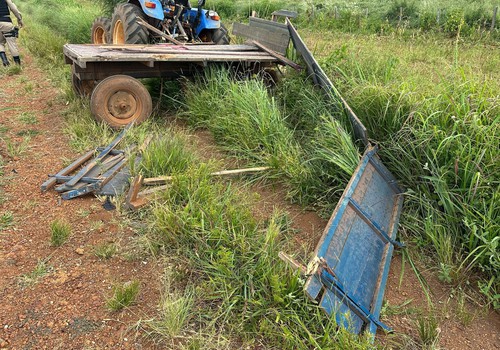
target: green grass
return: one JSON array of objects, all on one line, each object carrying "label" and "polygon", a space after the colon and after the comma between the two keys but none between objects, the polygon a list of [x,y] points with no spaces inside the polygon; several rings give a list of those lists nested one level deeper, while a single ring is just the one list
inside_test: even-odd
[{"label": "green grass", "polygon": [[12,158],[17,158],[21,157],[26,153],[30,146],[29,144],[31,140],[31,136],[24,136],[22,140],[18,142],[5,138],[4,141],[6,145],[7,155]]},{"label": "green grass", "polygon": [[69,237],[71,233],[71,228],[70,224],[66,221],[61,219],[57,219],[50,224],[50,233],[51,231],[50,241],[51,245],[55,247],[59,247],[65,243]]},{"label": "green grass", "polygon": [[148,330],[150,336],[161,339],[172,339],[187,335],[186,331],[189,327],[188,322],[196,317],[194,305],[194,291],[187,289],[184,291],[178,291],[172,282],[171,272],[169,272],[164,283],[164,291],[159,306],[159,314],[157,318],[145,321],[144,325]]},{"label": "green grass", "polygon": [[95,246],[93,250],[94,255],[103,260],[107,260],[114,256],[116,253],[118,249],[117,244],[113,243],[106,242]]},{"label": "green grass", "polygon": [[12,212],[8,211],[6,211],[0,215],[0,231],[2,231],[13,225],[14,220],[14,216]]},{"label": "green grass", "polygon": [[22,275],[18,277],[18,282],[20,286],[24,288],[32,286],[40,281],[39,280],[49,273],[52,269],[47,260],[39,260],[33,271]]},{"label": "green grass", "polygon": [[23,112],[18,116],[18,120],[22,123],[26,125],[33,125],[38,123],[38,118],[31,112]]},{"label": "green grass", "polygon": [[428,316],[420,316],[417,321],[417,329],[421,343],[422,348],[431,350],[437,348],[440,331],[438,327],[438,322],[433,315],[429,314]]},{"label": "green grass", "polygon": [[186,147],[187,141],[187,136],[181,133],[167,130],[162,132],[162,135],[153,140],[143,154],[138,170],[141,173],[146,177],[152,177],[168,175],[175,175],[183,172],[192,164],[197,161],[193,153]]},{"label": "green grass", "polygon": [[[245,343],[251,343],[259,333],[260,342],[270,347],[277,346],[284,349],[306,349],[312,344],[319,348],[340,342],[361,348],[370,348],[364,340],[335,329],[334,324],[314,305],[303,294],[300,278],[278,259],[278,253],[287,240],[287,221],[282,214],[276,213],[266,222],[260,223],[253,217],[250,204],[244,193],[232,184],[219,182],[210,176],[211,168],[201,164],[175,177],[168,191],[162,192],[153,207],[149,221],[152,228],[152,239],[168,257],[175,252],[189,261],[188,266],[198,274],[195,297],[199,314],[204,315],[199,321],[202,327],[209,328],[213,321],[217,327],[224,327],[231,333],[238,334]],[[178,293],[174,300],[182,297]]]},{"label": "green grass", "polygon": [[140,289],[140,285],[138,281],[130,281],[122,284],[115,284],[113,287],[113,295],[109,297],[106,301],[106,306],[109,310],[114,311],[118,311],[133,304],[135,302],[136,298],[139,293]]},{"label": "green grass", "polygon": [[21,74],[22,70],[22,66],[17,65],[12,62],[11,63],[9,66],[5,67],[4,66],[0,66],[0,77],[6,76],[10,76],[17,75]]},{"label": "green grass", "polygon": [[[210,70],[196,83],[189,84],[186,93],[187,121],[197,127],[207,128],[213,132],[216,141],[230,153],[245,159],[253,164],[269,166],[273,169],[267,176],[271,178],[280,178],[289,188],[289,197],[305,205],[313,203],[320,207],[326,205],[329,209],[336,197],[328,195],[345,186],[356,165],[359,152],[344,124],[345,117],[337,114],[335,106],[330,106],[322,95],[312,95],[308,89],[303,89],[304,85],[314,88],[302,75],[291,79],[294,81],[281,90],[277,98],[270,95],[262,82],[255,80],[235,80],[229,72],[221,70]],[[294,95],[299,100],[315,106],[312,111],[306,106],[301,114],[288,114],[286,107],[287,97]],[[285,104],[285,113],[280,107]],[[294,111],[294,107],[290,107],[290,112]],[[323,112],[316,116],[314,112]]]}]

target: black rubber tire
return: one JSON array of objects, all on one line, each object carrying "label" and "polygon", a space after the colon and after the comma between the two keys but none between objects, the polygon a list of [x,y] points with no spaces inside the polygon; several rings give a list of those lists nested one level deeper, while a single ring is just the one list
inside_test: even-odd
[{"label": "black rubber tire", "polygon": [[104,17],[99,17],[94,20],[91,29],[91,44],[106,44],[111,43],[111,19]]},{"label": "black rubber tire", "polygon": [[220,28],[215,31],[212,36],[212,41],[217,45],[229,45],[230,43],[230,39],[228,31],[226,27],[221,23]]},{"label": "black rubber tire", "polygon": [[134,120],[137,125],[147,119],[152,114],[152,100],[148,91],[141,82],[134,78],[124,75],[115,75],[102,80],[95,88],[92,93],[90,102],[92,114],[97,121],[104,121],[113,128],[117,129],[125,126]]},{"label": "black rubber tire", "polygon": [[146,17],[141,8],[129,3],[124,3],[116,6],[112,17],[111,30],[111,38],[113,44],[148,44],[149,40],[149,33],[147,29],[137,23],[137,17],[141,17],[144,21]]}]

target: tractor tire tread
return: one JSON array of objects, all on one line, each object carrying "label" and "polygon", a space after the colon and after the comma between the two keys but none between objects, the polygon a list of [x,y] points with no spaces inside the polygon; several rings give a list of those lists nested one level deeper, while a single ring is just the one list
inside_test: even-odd
[{"label": "tractor tire tread", "polygon": [[[112,27],[114,28],[115,22],[119,19],[122,21],[125,33],[125,43],[130,44],[147,44],[149,40],[149,31],[137,23],[136,17],[139,17],[145,20],[146,19],[145,15],[140,8],[132,4],[128,3],[124,3],[116,6],[112,19]],[[115,44],[114,39],[112,44]]]}]

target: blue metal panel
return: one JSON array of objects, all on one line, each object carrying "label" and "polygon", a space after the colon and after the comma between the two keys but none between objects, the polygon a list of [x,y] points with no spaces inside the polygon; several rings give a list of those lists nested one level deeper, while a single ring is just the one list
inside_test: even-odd
[{"label": "blue metal panel", "polygon": [[394,245],[399,245],[395,240],[403,200],[402,191],[397,185],[394,178],[381,162],[376,153],[377,147],[369,147],[365,153],[344,192],[318,244],[313,262],[322,262],[308,279],[305,286],[306,293],[313,299],[317,300],[327,313],[335,316],[337,323],[354,333],[359,333],[366,329],[374,335],[378,326],[385,326],[379,322],[380,311]]},{"label": "blue metal panel", "polygon": [[160,20],[164,20],[164,14],[163,7],[160,1],[158,0],[147,0],[147,2],[152,3],[156,5],[154,9],[146,7],[145,4],[146,0],[140,0],[141,7],[144,13],[149,17],[151,17]]}]

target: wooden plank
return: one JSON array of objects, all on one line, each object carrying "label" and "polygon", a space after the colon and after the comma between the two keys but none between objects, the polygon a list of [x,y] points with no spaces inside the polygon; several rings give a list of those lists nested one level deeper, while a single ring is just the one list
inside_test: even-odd
[{"label": "wooden plank", "polygon": [[[72,179],[74,177],[70,176],[56,175],[52,175],[52,176],[57,182],[58,183],[64,183]],[[87,183],[94,183],[100,181],[100,179],[96,177],[82,177],[80,180],[80,182]]]},{"label": "wooden plank", "polygon": [[[93,150],[86,153],[69,165],[57,173],[56,175],[61,176],[67,175],[74,171],[79,167],[85,162],[91,158],[94,153],[94,150]],[[41,189],[42,191],[46,191],[54,186],[57,182],[56,178],[52,177],[46,181],[41,185]]]},{"label": "wooden plank", "polygon": [[172,186],[169,184],[165,184],[167,185],[158,186],[141,191],[138,193],[138,197],[145,197],[151,194],[158,192],[162,190],[168,189],[168,188]]},{"label": "wooden plank", "polygon": [[[104,158],[102,162],[86,173],[84,177],[83,176],[77,183],[95,183],[102,180],[100,177],[101,175],[115,165],[125,157],[124,153],[122,152],[110,156],[109,154]],[[73,190],[73,186],[68,186],[67,182],[71,181],[75,176],[68,176],[66,177],[56,177],[59,183],[63,182],[65,184],[58,187],[57,192],[63,192]],[[94,181],[91,179],[96,179],[99,181]]]},{"label": "wooden plank", "polygon": [[131,184],[126,198],[125,205],[127,209],[136,210],[144,206],[149,203],[149,199],[144,197],[140,198],[138,196],[139,191],[143,181],[143,176],[138,174],[134,179]]},{"label": "wooden plank", "polygon": [[233,23],[233,34],[245,37],[249,39],[258,41],[271,49],[281,54],[285,54],[289,44],[289,40],[290,36],[286,33],[272,32],[266,29],[251,26],[239,23]]},{"label": "wooden plank", "polygon": [[166,34],[154,27],[149,24],[139,17],[135,17],[137,18],[137,23],[142,26],[159,35],[163,38],[177,45],[183,45],[183,43],[182,43],[170,36]]},{"label": "wooden plank", "polygon": [[223,52],[194,52],[182,53],[178,52],[170,53],[158,53],[136,52],[122,52],[109,50],[106,52],[102,52],[96,55],[92,54],[88,55],[79,55],[77,59],[79,66],[83,62],[98,62],[103,61],[112,63],[117,62],[146,62],[150,61],[167,62],[179,62],[183,63],[190,62],[195,62],[199,63],[208,62],[277,62],[277,59],[270,55],[262,52],[241,53]]},{"label": "wooden plank", "polygon": [[[138,55],[168,55],[177,56],[180,58],[186,56],[191,56],[193,57],[198,56],[202,57],[221,56],[233,56],[237,57],[242,56],[249,56],[249,51],[237,52],[220,50],[216,51],[215,50],[207,51],[189,50],[191,51],[173,50],[149,50],[129,48],[125,48],[121,49],[117,49],[102,51],[97,56],[107,56],[105,55],[122,56],[133,55],[134,57]],[[250,51],[252,56],[267,56],[265,53],[257,51]]]},{"label": "wooden plank", "polygon": [[298,262],[290,256],[284,252],[280,251],[278,255],[278,257],[286,263],[295,270],[300,272],[301,276],[306,276],[307,274],[307,268],[303,265]]},{"label": "wooden plank", "polygon": [[257,51],[257,48],[251,45],[241,44],[219,45],[201,45],[190,43],[181,46],[166,43],[162,44],[147,45],[139,44],[65,44],[64,47],[72,52],[76,55],[84,53],[92,54],[96,54],[103,50],[116,49],[129,49],[149,51],[149,50],[182,51],[187,51],[187,49],[197,51],[234,51],[238,52],[247,51]]},{"label": "wooden plank", "polygon": [[296,18],[298,15],[299,14],[295,11],[285,10],[281,9],[281,10],[274,11],[272,14],[272,16],[279,17]]},{"label": "wooden plank", "polygon": [[[175,50],[170,47],[137,45],[123,45],[116,47],[109,45],[80,45],[66,44],[63,50],[66,57],[76,64],[74,67],[79,72],[87,72],[87,63],[94,62],[140,62],[163,61],[184,63],[187,62],[198,62],[222,61],[226,62],[231,61],[264,62],[276,62],[275,57],[258,52],[258,48],[245,45],[229,45],[197,46],[196,49],[188,51],[184,50]],[[157,52],[154,56],[150,51]],[[189,54],[188,58],[185,54]],[[127,52],[129,50],[133,52]]]},{"label": "wooden plank", "polygon": [[269,30],[270,31],[279,32],[287,34],[289,37],[289,33],[287,25],[283,23],[280,23],[263,19],[256,17],[249,17],[249,23],[250,27],[256,27]]},{"label": "wooden plank", "polygon": [[[209,175],[213,176],[225,176],[238,175],[265,171],[270,169],[270,167],[254,167],[256,168],[237,169],[214,172]],[[148,186],[159,185],[165,184],[171,181],[175,176],[160,176],[162,177],[147,178],[143,180],[143,184]]]},{"label": "wooden plank", "polygon": [[298,71],[299,71],[303,68],[301,66],[276,52],[270,49],[258,42],[254,40],[253,39],[252,43],[269,54],[277,59],[282,63],[291,67]]}]

